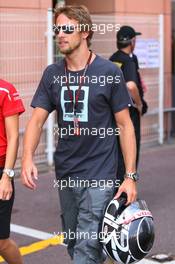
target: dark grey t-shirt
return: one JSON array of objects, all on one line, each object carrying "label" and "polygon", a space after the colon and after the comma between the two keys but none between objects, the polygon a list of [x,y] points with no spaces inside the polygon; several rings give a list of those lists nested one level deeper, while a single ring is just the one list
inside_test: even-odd
[{"label": "dark grey t-shirt", "polygon": [[[114,180],[116,178],[117,162],[117,144],[116,135],[118,131],[115,124],[114,113],[126,108],[132,103],[129,95],[120,69],[116,67],[113,63],[98,56],[97,55],[93,62],[89,65],[84,82],[82,86],[77,107],[77,113],[79,120],[81,134],[78,136],[73,135],[73,113],[73,109],[65,81],[64,61],[48,66],[45,70],[37,90],[33,98],[31,105],[33,107],[39,107],[45,109],[50,113],[54,110],[57,110],[59,132],[60,134],[55,154],[55,159],[56,175],[57,179],[68,177],[74,177],[79,179],[98,180],[110,179]],[[83,70],[78,72],[68,72],[70,79],[69,81],[72,94],[75,98],[79,84],[79,76],[83,75]]]}]

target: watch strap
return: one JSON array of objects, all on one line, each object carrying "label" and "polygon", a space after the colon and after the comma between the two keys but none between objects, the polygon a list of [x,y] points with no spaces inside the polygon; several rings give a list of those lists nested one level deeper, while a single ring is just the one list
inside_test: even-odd
[{"label": "watch strap", "polygon": [[135,181],[135,182],[139,180],[139,176],[137,172],[132,173],[128,172],[129,173],[126,173],[125,177],[128,178],[129,178]]}]

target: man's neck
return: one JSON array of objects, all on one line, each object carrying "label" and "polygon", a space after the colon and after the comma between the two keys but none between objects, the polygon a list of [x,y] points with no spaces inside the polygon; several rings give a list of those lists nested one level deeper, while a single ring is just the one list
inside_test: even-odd
[{"label": "man's neck", "polygon": [[[74,71],[78,71],[84,69],[86,65],[88,59],[90,55],[90,52],[88,48],[83,50],[81,49],[80,51],[79,49],[75,50],[72,54],[68,55],[65,56],[67,57],[65,57],[68,67],[68,69]],[[94,56],[92,56],[91,63],[94,58]]]},{"label": "man's neck", "polygon": [[122,48],[121,51],[129,55],[130,54],[132,53],[130,48],[128,47],[124,48]]}]

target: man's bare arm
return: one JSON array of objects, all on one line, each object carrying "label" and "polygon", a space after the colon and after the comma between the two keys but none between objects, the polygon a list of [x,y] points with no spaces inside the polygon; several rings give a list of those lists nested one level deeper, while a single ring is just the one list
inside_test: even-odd
[{"label": "man's bare arm", "polygon": [[135,103],[137,108],[141,115],[142,113],[142,107],[143,107],[139,92],[138,88],[135,82],[131,81],[130,81],[126,83],[128,89],[131,95],[131,96]]},{"label": "man's bare arm", "polygon": [[31,189],[35,189],[36,185],[33,179],[37,179],[37,169],[33,162],[33,156],[36,149],[39,143],[42,130],[44,124],[48,117],[49,113],[45,110],[41,108],[35,108],[33,112],[32,116],[29,122],[28,122],[24,137],[23,146],[22,168],[22,172],[21,175],[23,184],[27,187]]},{"label": "man's bare arm", "polygon": [[[115,114],[115,118],[117,126],[120,128],[120,143],[124,159],[125,164],[126,172],[135,172],[136,170],[136,144],[134,128],[130,117],[128,108],[123,110]],[[135,183],[132,179],[126,178],[125,178],[124,182],[123,182],[118,191],[116,195],[116,199],[117,198],[122,194],[120,193],[125,192],[127,195],[127,204],[128,204],[136,200],[137,194],[137,190],[136,181]]]}]

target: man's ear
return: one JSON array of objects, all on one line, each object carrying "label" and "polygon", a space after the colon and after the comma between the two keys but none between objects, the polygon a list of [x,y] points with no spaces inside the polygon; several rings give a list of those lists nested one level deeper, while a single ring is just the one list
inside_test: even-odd
[{"label": "man's ear", "polygon": [[82,32],[82,37],[83,39],[87,39],[87,38],[89,34],[89,32]]}]

